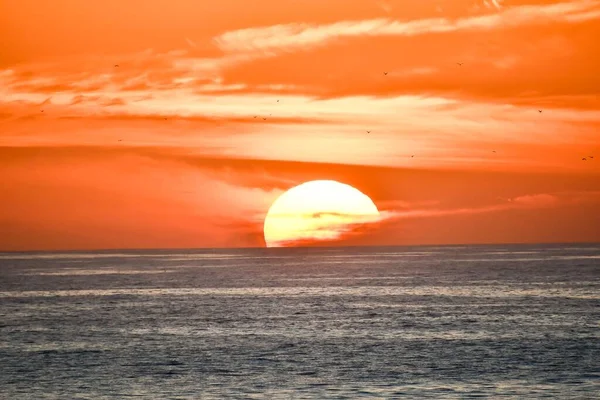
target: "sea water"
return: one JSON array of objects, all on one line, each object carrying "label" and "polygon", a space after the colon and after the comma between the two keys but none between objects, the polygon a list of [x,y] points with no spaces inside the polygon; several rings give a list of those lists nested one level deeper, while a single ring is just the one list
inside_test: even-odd
[{"label": "sea water", "polygon": [[600,245],[570,245],[545,245],[204,250],[70,252],[54,253],[0,253],[0,399],[25,399],[277,399],[436,398],[594,399],[600,392]]}]

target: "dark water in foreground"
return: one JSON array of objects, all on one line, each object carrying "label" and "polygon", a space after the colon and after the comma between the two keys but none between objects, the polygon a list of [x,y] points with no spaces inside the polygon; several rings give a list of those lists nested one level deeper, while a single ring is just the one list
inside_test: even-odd
[{"label": "dark water in foreground", "polygon": [[600,389],[600,245],[538,246],[429,247],[357,249],[274,249],[203,251],[123,251],[92,253],[0,254],[0,399],[186,399],[243,398],[295,399],[312,398],[519,398],[593,399]]}]

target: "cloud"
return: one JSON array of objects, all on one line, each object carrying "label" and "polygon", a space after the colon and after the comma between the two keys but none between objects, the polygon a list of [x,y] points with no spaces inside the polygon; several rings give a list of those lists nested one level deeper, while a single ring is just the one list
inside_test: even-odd
[{"label": "cloud", "polygon": [[[477,207],[451,208],[428,207],[414,208],[410,207],[411,203],[401,201],[388,204],[384,216],[378,222],[391,222],[400,220],[411,219],[431,218],[447,216],[491,213],[511,210],[524,209],[539,209],[552,208],[579,204],[600,202],[600,192],[596,191],[584,191],[582,192],[559,192],[551,194],[545,193],[525,195],[509,198],[499,203]],[[430,202],[431,205],[439,204],[439,202]]]},{"label": "cloud", "polygon": [[518,206],[532,208],[548,208],[562,206],[570,206],[600,202],[600,191],[594,190],[588,190],[584,191],[567,191],[548,193],[518,196],[507,200],[509,202]]},{"label": "cloud", "polygon": [[[596,111],[555,110],[542,117],[535,110],[507,105],[480,104],[433,97],[409,96],[382,98],[360,96],[331,99],[317,99],[307,96],[281,97],[281,102],[277,104],[277,96],[224,95],[213,97],[184,92],[174,93],[162,92],[149,99],[140,99],[133,96],[54,95],[42,114],[38,103],[48,98],[43,95],[14,95],[0,106],[4,125],[0,145],[72,145],[105,146],[122,139],[121,146],[163,146],[171,148],[185,148],[198,155],[351,164],[398,166],[420,168],[464,166],[470,168],[482,166],[499,169],[529,168],[580,169],[588,166],[582,163],[578,148],[592,148],[597,139],[597,130],[594,125],[600,121],[600,113]],[[120,99],[114,105],[106,106],[115,99]]]},{"label": "cloud", "polygon": [[542,5],[523,5],[500,9],[500,3],[492,1],[491,5],[497,5],[498,13],[461,18],[454,20],[443,18],[435,18],[407,21],[384,19],[377,19],[357,21],[344,21],[323,25],[317,25],[302,23],[243,29],[224,33],[214,39],[215,43],[225,52],[252,52],[261,51],[268,56],[274,51],[291,51],[316,46],[322,46],[339,39],[366,36],[410,36],[461,31],[471,31],[544,24],[551,22],[571,23],[598,18],[598,1],[582,0],[583,1],[566,2]]},{"label": "cloud", "polygon": [[[304,221],[301,214],[288,215],[293,218],[290,222],[295,221],[294,225],[294,239],[288,239],[272,240],[268,243],[269,247],[300,247],[312,245],[325,245],[352,238],[358,238],[363,237],[376,230],[378,226],[387,221],[389,217],[387,212],[383,212],[378,216],[371,215],[348,214],[331,212],[306,215]],[[288,217],[285,215],[274,215],[270,214],[270,218]]]},{"label": "cloud", "polygon": [[381,212],[379,218],[371,218],[365,221],[353,221],[350,217],[342,224],[336,224],[334,227],[330,226],[322,226],[323,234],[319,234],[318,229],[312,229],[303,235],[298,235],[298,238],[291,240],[284,240],[273,243],[273,247],[300,247],[323,246],[345,245],[349,242],[354,243],[360,243],[361,239],[368,239],[369,235],[376,235],[380,232],[398,225],[401,221],[412,220],[430,219],[449,216],[482,214],[496,212],[510,209],[515,207],[507,205],[495,205],[486,207],[472,208],[442,209],[418,209],[395,211],[387,210]]},{"label": "cloud", "polygon": [[493,8],[497,10],[499,10],[503,7],[502,4],[503,1],[501,0],[483,0],[485,7],[489,8]]},{"label": "cloud", "polygon": [[514,204],[529,207],[550,207],[558,205],[559,201],[559,198],[553,195],[547,194],[539,194],[535,195],[529,195],[521,196],[514,198],[508,200],[511,202]]},{"label": "cloud", "polygon": [[404,200],[393,200],[389,201],[378,202],[378,208],[381,210],[396,210],[394,211],[403,210],[408,210],[422,208],[431,208],[435,206],[439,206],[441,202],[438,200],[407,201]]},{"label": "cloud", "polygon": [[[146,52],[121,57],[118,69],[105,59],[84,57],[77,63],[22,65],[0,73],[0,121],[3,133],[0,144],[100,145],[123,139],[123,145],[187,146],[205,154],[255,158],[268,158],[415,167],[454,166],[497,168],[582,168],[578,149],[591,148],[598,139],[597,125],[600,121],[597,96],[578,94],[576,85],[563,85],[564,95],[549,96],[545,93],[521,90],[528,87],[537,87],[536,81],[513,87],[520,95],[512,98],[499,98],[496,86],[510,86],[515,79],[528,80],[527,75],[515,74],[514,78],[492,79],[476,66],[460,77],[420,60],[400,68],[392,64],[385,80],[381,72],[363,76],[359,66],[351,68],[356,77],[332,82],[301,69],[304,63],[287,60],[292,80],[280,83],[270,65],[261,64],[258,70],[244,68],[250,76],[226,68],[250,56],[246,54],[227,54],[222,58],[198,58],[187,52]],[[462,87],[461,80],[470,78],[487,93],[486,101],[456,97],[452,87]],[[569,47],[569,41],[549,38],[550,44],[539,53],[550,54]],[[515,56],[497,61],[507,70],[521,58]],[[596,83],[585,81],[585,90],[592,92]],[[573,73],[569,79],[584,80],[585,75]],[[559,144],[563,150],[561,155],[554,154]],[[437,85],[443,88],[436,92],[429,89]],[[361,58],[360,45],[354,53]],[[544,108],[544,114],[537,113],[537,107]],[[575,108],[582,103],[588,110]],[[491,158],[491,149],[499,151]]]},{"label": "cloud", "polygon": [[[387,210],[382,212],[382,216],[379,220],[368,223],[347,224],[336,236],[317,241],[308,239],[288,242],[284,245],[299,246],[359,245],[371,241],[370,237],[383,239],[381,235],[387,235],[393,232],[402,232],[402,223],[409,220],[419,221],[447,217],[489,214],[521,210],[540,210],[553,208],[579,206],[587,204],[592,204],[600,205],[600,191],[584,191],[582,192],[560,192],[552,194],[538,194],[518,196],[503,202],[479,207],[451,208],[428,207],[422,208]],[[399,206],[403,207],[408,204],[399,202]]]},{"label": "cloud", "polygon": [[[502,203],[479,207],[451,208],[446,209],[440,208],[409,208],[410,202],[396,201],[394,205],[399,208],[389,208],[382,211],[378,217],[370,215],[361,216],[347,215],[336,213],[321,213],[328,217],[334,217],[320,223],[321,215],[307,215],[306,218],[316,218],[315,223],[311,225],[311,229],[297,239],[278,242],[275,246],[307,246],[312,243],[329,244],[352,239],[366,235],[391,224],[396,224],[400,221],[411,219],[437,218],[451,216],[484,214],[500,212],[518,209],[539,209],[551,207],[556,207],[567,204],[554,195],[544,194],[520,196]],[[325,231],[323,235],[315,233],[319,228]],[[274,217],[286,217],[286,215],[275,215]],[[298,218],[298,214],[288,216]],[[438,202],[430,202],[429,204],[435,204]],[[387,203],[388,207],[393,204]]]},{"label": "cloud", "polygon": [[[418,209],[417,204],[398,200],[396,204],[400,209],[389,208],[382,211],[379,218],[368,218],[364,220],[352,220],[352,217],[335,213],[326,213],[338,218],[333,225],[321,224],[316,223],[305,235],[300,234],[294,240],[284,240],[271,244],[277,247],[289,246],[295,247],[331,246],[342,245],[359,245],[371,242],[372,238],[382,239],[382,235],[387,235],[393,232],[398,235],[409,220],[418,221],[422,224],[427,220],[434,220],[438,218],[492,214],[523,210],[529,212],[525,215],[531,215],[532,210],[544,210],[555,208],[579,206],[590,204],[600,205],[600,191],[569,192],[545,193],[517,196],[491,205],[476,207],[448,208],[440,208],[437,202],[428,202],[432,206],[428,207],[424,201]],[[408,209],[411,205],[416,208]]]},{"label": "cloud", "polygon": [[388,221],[396,220],[429,218],[436,217],[470,214],[477,214],[501,211],[513,208],[515,208],[509,205],[491,205],[483,207],[463,208],[441,209],[418,209],[398,211],[389,211]]},{"label": "cloud", "polygon": [[121,56],[118,60],[114,57],[109,61],[104,57],[89,55],[66,59],[59,63],[34,63],[17,66],[0,72],[0,94],[23,93],[44,93],[48,94],[63,93],[88,94],[93,91],[99,94],[113,93],[117,91],[141,92],[187,88],[195,88],[200,91],[229,91],[240,88],[243,83],[223,84],[221,74],[223,68],[247,59],[246,55],[220,55],[213,57],[199,57],[185,50],[161,52],[148,50]]}]

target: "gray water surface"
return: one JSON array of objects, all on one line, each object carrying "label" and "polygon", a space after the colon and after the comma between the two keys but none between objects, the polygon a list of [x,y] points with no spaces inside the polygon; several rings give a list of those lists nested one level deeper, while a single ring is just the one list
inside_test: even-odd
[{"label": "gray water surface", "polygon": [[115,251],[77,253],[0,253],[0,399],[213,399],[398,398],[413,399],[516,398],[593,399],[600,390],[600,245],[477,246],[223,250]]}]

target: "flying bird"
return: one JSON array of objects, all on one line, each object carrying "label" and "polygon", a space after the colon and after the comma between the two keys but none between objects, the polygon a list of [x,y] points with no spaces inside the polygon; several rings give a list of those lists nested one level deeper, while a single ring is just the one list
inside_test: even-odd
[{"label": "flying bird", "polygon": [[384,75],[388,75],[388,72],[384,72]]},{"label": "flying bird", "polygon": [[115,64],[114,67],[119,67],[119,65],[117,64]]},{"label": "flying bird", "polygon": [[589,156],[590,159],[594,159],[594,156]]},{"label": "flying bird", "polygon": [[542,113],[542,110],[538,110],[539,113]]},{"label": "flying bird", "polygon": [[268,118],[264,117],[263,116],[263,120],[266,120]]},{"label": "flying bird", "polygon": [[257,116],[254,116],[254,118],[257,118]]},{"label": "flying bird", "polygon": [[496,153],[496,151],[494,150],[491,152]]},{"label": "flying bird", "polygon": [[372,132],[368,130],[366,132],[368,133]]},{"label": "flying bird", "polygon": [[582,157],[582,161],[586,161],[588,159],[584,157],[583,159]]},{"label": "flying bird", "polygon": [[465,63],[458,63],[457,61],[457,65],[461,66]]},{"label": "flying bird", "polygon": [[414,158],[414,155],[411,155],[411,158]]}]

